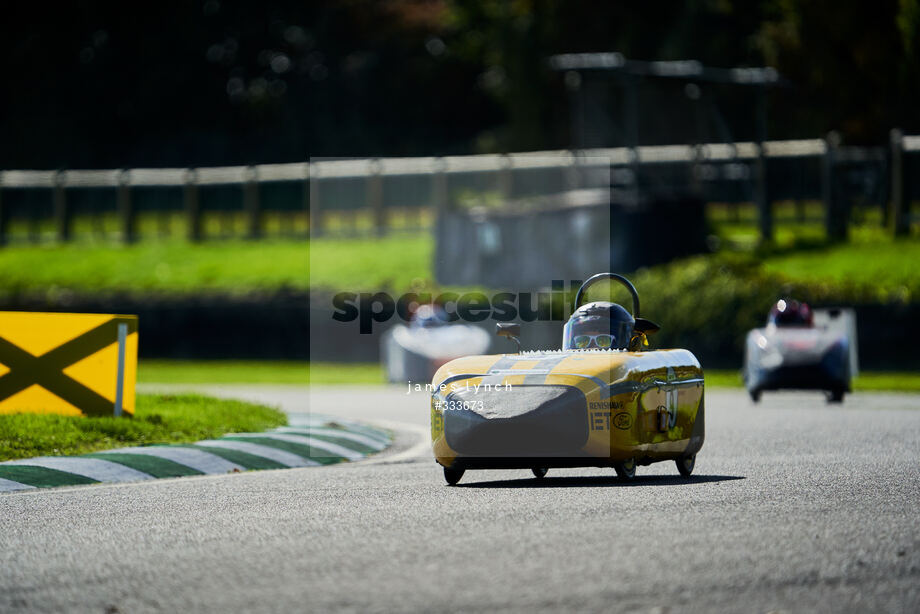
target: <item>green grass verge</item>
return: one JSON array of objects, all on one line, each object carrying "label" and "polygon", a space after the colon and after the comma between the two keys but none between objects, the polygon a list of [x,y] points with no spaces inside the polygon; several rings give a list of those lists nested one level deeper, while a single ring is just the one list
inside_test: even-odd
[{"label": "green grass verge", "polygon": [[743,383],[740,372],[735,370],[726,370],[704,369],[704,373],[705,387],[712,388],[742,387]]},{"label": "green grass verge", "polygon": [[179,240],[141,242],[133,245],[79,243],[53,246],[9,246],[0,251],[0,295],[39,294],[53,299],[62,293],[191,294],[205,291],[241,294],[282,289],[307,290],[310,286],[356,290],[402,289],[431,279],[431,257],[433,241],[429,233],[416,233],[375,239],[347,240],[342,239],[296,240],[267,240],[255,242],[238,240],[216,241],[194,244]]},{"label": "green grass verge", "polygon": [[135,418],[95,417],[69,417],[46,414],[16,414],[0,416],[0,461],[47,455],[73,455],[126,446],[190,442],[219,437],[232,432],[258,432],[286,424],[286,416],[278,410],[241,401],[223,400],[197,395],[138,395]]},{"label": "green grass verge", "polygon": [[322,385],[345,384],[380,384],[384,382],[383,369],[378,363],[311,363],[304,361],[191,361],[140,360],[138,371],[138,381],[145,383],[225,383],[256,384],[317,384]]},{"label": "green grass verge", "polygon": [[853,387],[854,391],[884,391],[911,392],[915,393],[920,392],[920,374],[913,372],[862,372],[853,382]]},{"label": "green grass verge", "polygon": [[310,282],[312,287],[340,290],[377,292],[382,290],[403,291],[412,287],[427,286],[433,278],[433,263],[434,241],[430,232],[374,239],[324,239],[312,241],[310,247]]},{"label": "green grass verge", "polygon": [[306,289],[308,285],[308,251],[304,241],[218,241],[195,244],[175,240],[162,242],[144,242],[129,246],[114,244],[75,244],[55,246],[9,246],[0,251],[0,285],[3,294],[40,293],[51,297],[63,291],[82,293],[111,292],[134,294],[150,293],[189,294],[204,291],[218,291],[238,294],[262,290],[272,291],[283,287]]},{"label": "green grass verge", "polygon": [[[852,383],[853,391],[858,392],[883,391],[915,393],[920,392],[920,373],[910,372],[862,372]],[[704,374],[706,386],[712,388],[737,388],[744,387],[740,371],[734,370],[724,370],[706,369]]]},{"label": "green grass verge", "polygon": [[[377,385],[386,383],[382,366],[375,363],[311,363],[300,361],[161,361],[142,360],[139,367],[138,381],[146,383],[210,383],[332,385]],[[863,372],[853,382],[854,391],[881,391],[920,392],[920,373],[908,372]],[[705,369],[706,387],[720,388],[743,387],[740,370],[718,369]]]}]

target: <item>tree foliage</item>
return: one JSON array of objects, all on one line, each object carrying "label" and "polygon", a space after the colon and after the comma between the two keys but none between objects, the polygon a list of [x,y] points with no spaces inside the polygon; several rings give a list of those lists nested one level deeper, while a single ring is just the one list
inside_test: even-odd
[{"label": "tree foliage", "polygon": [[[915,0],[881,0],[872,4],[793,0],[701,0],[647,3],[567,2],[560,0],[269,0],[259,3],[214,0],[138,4],[98,0],[89,2],[9,5],[0,24],[0,53],[5,96],[0,98],[1,167],[76,167],[216,164],[300,160],[313,156],[408,155],[560,147],[569,145],[569,103],[561,76],[547,69],[546,57],[563,52],[619,51],[636,60],[696,59],[713,66],[775,65],[794,85],[771,98],[771,134],[786,137],[809,137],[837,128],[851,141],[879,142],[893,125],[920,132],[916,101],[920,82],[920,4]],[[727,98],[727,114],[746,121],[744,100]],[[667,113],[650,104],[647,113]]]}]

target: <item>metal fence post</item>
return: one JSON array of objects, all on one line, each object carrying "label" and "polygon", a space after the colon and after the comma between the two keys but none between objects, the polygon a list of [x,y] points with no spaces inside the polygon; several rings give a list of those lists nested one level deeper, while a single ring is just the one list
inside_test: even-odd
[{"label": "metal fence post", "polygon": [[807,214],[806,206],[804,200],[800,198],[796,198],[794,203],[796,218],[798,223],[803,224],[806,222]]},{"label": "metal fence post", "polygon": [[[736,202],[729,205],[731,216],[731,221],[735,223],[740,223],[742,218],[741,212],[742,203]],[[730,165],[740,164],[737,143],[730,143],[731,152]],[[722,165],[719,169],[719,175],[721,178],[725,178],[726,174],[727,165]]]},{"label": "metal fence post", "polygon": [[261,238],[263,229],[262,226],[262,213],[260,203],[260,198],[258,176],[258,172],[255,166],[249,166],[246,170],[246,178],[243,187],[243,193],[244,207],[248,215],[248,236],[251,240]]},{"label": "metal fence post", "polygon": [[687,162],[688,183],[691,192],[695,195],[702,197],[703,193],[702,165],[705,158],[703,146],[699,143],[692,144],[692,158]]},{"label": "metal fence post", "polygon": [[53,198],[53,206],[56,223],[58,240],[64,242],[68,241],[72,238],[71,227],[71,217],[70,212],[67,206],[65,185],[66,179],[66,175],[64,171],[59,170],[54,175]]},{"label": "metal fence post", "polygon": [[759,86],[757,90],[756,105],[756,117],[757,131],[756,140],[757,154],[754,164],[754,198],[758,213],[761,241],[766,242],[772,241],[774,237],[774,224],[771,200],[768,193],[767,180],[767,162],[765,148],[765,144],[767,136],[767,109],[766,92],[764,86]]},{"label": "metal fence post", "polygon": [[891,162],[891,190],[888,219],[889,228],[894,236],[903,236],[909,234],[909,227],[907,185],[907,174],[904,167],[903,133],[898,129],[893,129],[890,134]]},{"label": "metal fence post", "polygon": [[435,223],[448,208],[448,188],[446,168],[446,164],[444,158],[435,158],[431,178],[431,199],[435,216]]},{"label": "metal fence post", "polygon": [[310,234],[313,238],[321,236],[323,232],[321,203],[320,194],[320,174],[318,165],[313,162],[310,163],[309,194],[309,214]]},{"label": "metal fence post", "polygon": [[9,213],[8,208],[4,206],[2,195],[2,176],[0,176],[0,246],[6,245],[7,240]]},{"label": "metal fence post", "polygon": [[824,211],[826,235],[829,241],[840,241],[846,239],[848,222],[842,211],[840,194],[837,188],[837,175],[836,171],[838,151],[841,141],[840,133],[831,130],[825,138],[826,149],[822,164],[822,199],[824,203]]},{"label": "metal fence post", "polygon": [[117,207],[119,212],[122,230],[122,240],[126,243],[132,243],[137,240],[136,217],[131,195],[130,180],[130,171],[123,169],[118,176],[117,199]]},{"label": "metal fence post", "polygon": [[629,167],[633,174],[632,184],[629,188],[633,207],[639,207],[642,198],[641,163],[639,152],[640,143],[639,122],[639,84],[638,77],[631,75],[624,75],[621,82],[624,88],[623,123],[623,128],[626,134],[626,145],[630,151],[630,158]]},{"label": "metal fence post", "polygon": [[378,159],[374,159],[369,162],[370,169],[370,173],[367,177],[366,182],[366,193],[367,205],[371,210],[374,223],[374,231],[377,236],[383,236],[386,232],[387,215],[384,208],[383,191],[382,162]]},{"label": "metal fence post", "polygon": [[579,160],[575,151],[567,151],[567,157],[565,171],[564,171],[566,186],[566,190],[576,190],[580,188],[581,182],[581,174],[579,166]]},{"label": "metal fence post", "polygon": [[774,230],[772,206],[767,192],[766,179],[766,160],[764,149],[763,142],[758,142],[757,147],[758,151],[757,156],[754,161],[754,198],[758,214],[758,219],[761,241],[767,242],[772,241],[774,234]]},{"label": "metal fence post", "polygon": [[[309,226],[311,187],[312,183],[311,178],[312,165],[308,162],[305,166],[304,173],[302,193],[302,206],[305,217],[305,221]],[[307,236],[309,236],[309,229],[307,232]]]},{"label": "metal fence post", "polygon": [[503,206],[507,205],[512,198],[513,190],[513,160],[509,155],[503,154],[500,159],[499,172],[499,189]]},{"label": "metal fence post", "polygon": [[184,202],[187,218],[187,236],[190,241],[197,242],[202,239],[202,222],[200,205],[197,182],[197,170],[189,168],[186,172],[185,176],[184,195]]}]

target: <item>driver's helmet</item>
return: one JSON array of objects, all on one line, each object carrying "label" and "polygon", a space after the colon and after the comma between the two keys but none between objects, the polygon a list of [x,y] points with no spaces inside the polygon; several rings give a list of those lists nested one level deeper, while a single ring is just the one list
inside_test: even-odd
[{"label": "driver's helmet", "polygon": [[563,349],[626,349],[630,341],[635,321],[628,311],[618,304],[609,302],[594,302],[579,307],[572,315],[564,327],[563,340]]},{"label": "driver's helmet", "polygon": [[439,305],[426,304],[419,306],[414,315],[412,322],[412,326],[423,328],[433,328],[446,325],[448,321],[446,312]]},{"label": "driver's helmet", "polygon": [[790,299],[780,299],[771,309],[768,317],[767,324],[778,327],[809,327],[813,326],[813,312],[807,303],[797,301]]}]

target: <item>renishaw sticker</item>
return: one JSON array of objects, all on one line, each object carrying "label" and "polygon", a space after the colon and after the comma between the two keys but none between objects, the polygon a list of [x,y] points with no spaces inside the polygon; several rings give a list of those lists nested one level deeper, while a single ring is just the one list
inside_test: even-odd
[{"label": "renishaw sticker", "polygon": [[589,402],[589,409],[593,410],[602,409],[621,409],[623,404],[619,401],[599,401],[597,402]]}]

